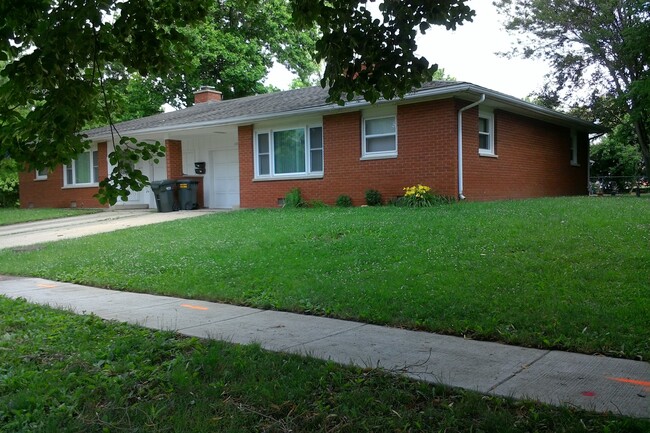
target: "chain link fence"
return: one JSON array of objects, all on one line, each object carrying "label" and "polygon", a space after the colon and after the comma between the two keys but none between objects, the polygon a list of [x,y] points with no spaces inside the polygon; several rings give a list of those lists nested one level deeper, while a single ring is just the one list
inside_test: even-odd
[{"label": "chain link fence", "polygon": [[589,195],[634,195],[639,196],[650,193],[650,183],[646,177],[636,176],[600,176],[596,177],[590,177],[589,186]]}]

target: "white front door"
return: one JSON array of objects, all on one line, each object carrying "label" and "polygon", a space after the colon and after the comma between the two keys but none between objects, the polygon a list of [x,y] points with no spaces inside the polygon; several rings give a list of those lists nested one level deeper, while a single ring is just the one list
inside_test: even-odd
[{"label": "white front door", "polygon": [[[139,191],[130,190],[130,193],[126,202],[118,198],[116,205],[127,205],[146,206],[152,208],[156,207],[154,194],[149,186],[146,186],[143,190]],[[137,169],[141,170],[143,174],[147,176],[151,181],[154,169],[152,161],[139,161],[136,166]]]},{"label": "white front door", "polygon": [[239,190],[239,172],[238,149],[236,145],[231,145],[226,148],[210,151],[212,174],[211,179],[210,208],[229,208],[238,207],[240,203]]}]

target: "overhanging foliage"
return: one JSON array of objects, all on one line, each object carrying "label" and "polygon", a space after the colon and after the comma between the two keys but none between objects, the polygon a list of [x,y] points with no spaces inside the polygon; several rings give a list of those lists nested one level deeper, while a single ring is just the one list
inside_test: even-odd
[{"label": "overhanging foliage", "polygon": [[[0,61],[9,61],[0,74],[7,80],[0,84],[0,154],[8,154],[19,164],[29,169],[40,169],[68,163],[90,146],[84,136],[77,133],[94,120],[97,101],[103,99],[104,80],[117,72],[159,76],[185,73],[184,66],[192,62],[192,53],[187,48],[189,35],[180,29],[203,18],[210,10],[211,0],[129,0],[24,0],[20,2],[0,2]],[[381,97],[389,99],[401,96],[430,78],[438,66],[415,54],[417,31],[424,32],[432,25],[443,25],[450,30],[471,19],[474,13],[463,0],[417,0],[410,2],[386,0],[379,6],[383,19],[374,18],[367,7],[368,1],[351,2],[340,0],[325,2],[318,0],[290,0],[294,20],[303,30],[318,28],[323,36],[316,44],[316,60],[327,62],[321,85],[330,87],[330,100],[341,103],[360,95],[372,103]],[[128,187],[136,190],[142,186],[142,179],[131,179],[128,166],[117,166],[118,172],[124,174],[120,182],[102,181],[102,199],[114,204],[118,194],[103,192],[110,188]],[[145,157],[144,146],[133,146],[128,158],[115,157],[118,163]],[[259,4],[260,0],[241,1],[241,9]],[[303,60],[289,57],[278,60],[298,64]],[[125,143],[116,139],[112,144],[116,149]],[[104,101],[105,110],[110,114],[110,102]]]}]

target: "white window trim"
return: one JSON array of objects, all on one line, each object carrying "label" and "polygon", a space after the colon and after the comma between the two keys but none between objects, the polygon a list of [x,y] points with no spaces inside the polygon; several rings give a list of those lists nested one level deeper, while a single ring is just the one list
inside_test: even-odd
[{"label": "white window trim", "polygon": [[[254,131],[254,179],[270,179],[272,176],[272,168],[273,164],[272,155],[272,142],[271,140],[272,130],[268,129]],[[262,134],[266,134],[269,136],[268,141],[268,153],[264,153],[264,155],[268,155],[269,161],[269,174],[260,175],[260,161],[259,142],[258,137]]]},{"label": "white window trim", "polygon": [[72,184],[64,185],[61,189],[63,190],[70,189],[74,189],[93,188],[97,188],[99,184],[97,183],[93,183],[91,184]]},{"label": "white window trim", "polygon": [[[95,182],[93,181],[86,183],[77,183],[76,180],[72,183],[68,183],[67,174],[68,165],[63,165],[63,188],[78,188],[95,187],[99,185],[99,181]],[[93,173],[92,158],[92,153],[98,151],[98,147],[96,144],[94,144],[82,153],[90,153],[91,177]],[[71,162],[73,169],[73,177],[74,175],[74,167],[76,164],[77,157]],[[98,164],[101,164],[101,160],[98,158]]]},{"label": "white window trim", "polygon": [[33,179],[39,181],[43,180],[47,180],[48,179],[49,169],[45,169],[45,174],[41,174],[39,170],[35,170],[35,179]]},{"label": "white window trim", "polygon": [[[487,135],[488,137],[489,149],[482,149],[479,142],[479,147],[478,152],[480,156],[485,156],[492,157],[496,156],[495,150],[494,129],[494,114],[490,112],[479,111],[479,119],[483,118],[488,120],[488,125],[489,131]],[[479,136],[485,134],[479,131]]]},{"label": "white window trim", "polygon": [[575,130],[571,130],[571,157],[570,164],[573,166],[579,167],[580,165],[578,161],[578,136],[576,131]]},{"label": "white window trim", "polygon": [[[323,153],[323,170],[319,171],[311,171],[311,163],[310,128],[323,128],[322,124],[304,124],[302,125],[288,126],[284,125],[278,129],[269,128],[254,130],[254,176],[253,180],[258,181],[283,180],[324,178],[324,133],[322,137],[321,149]],[[305,172],[289,173],[275,174],[274,132],[278,132],[296,130],[303,129],[305,136]],[[259,169],[259,147],[258,138],[260,134],[268,134],[269,140],[269,174],[260,175]]]},{"label": "white window trim", "polygon": [[[362,149],[361,160],[367,160],[384,159],[397,158],[398,154],[398,134],[397,117],[395,113],[390,115],[387,115],[362,118],[362,136],[361,145]],[[391,117],[395,122],[395,129],[394,133],[386,134],[382,134],[366,135],[366,122],[371,120],[386,119]],[[395,151],[373,152],[367,152],[367,138],[387,137],[390,136],[395,136]]]},{"label": "white window trim", "polygon": [[[317,125],[307,125],[306,130],[306,141],[305,145],[306,153],[306,168],[309,168],[307,176],[318,176],[322,177],[324,172],[324,130],[321,123]],[[323,158],[322,162],[323,170],[317,171],[311,171],[312,163],[312,155],[311,138],[310,129],[313,128],[321,128],[321,139],[320,148],[316,148],[316,150],[320,149]]]}]

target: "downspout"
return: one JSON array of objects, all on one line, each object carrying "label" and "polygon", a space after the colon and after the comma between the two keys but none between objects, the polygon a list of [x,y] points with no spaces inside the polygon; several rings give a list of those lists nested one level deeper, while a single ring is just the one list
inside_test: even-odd
[{"label": "downspout", "polygon": [[458,112],[458,197],[461,201],[465,199],[463,192],[463,163],[462,138],[463,134],[462,121],[462,114],[463,112],[480,104],[485,101],[487,95],[482,94],[480,99],[477,101],[460,109]]}]

